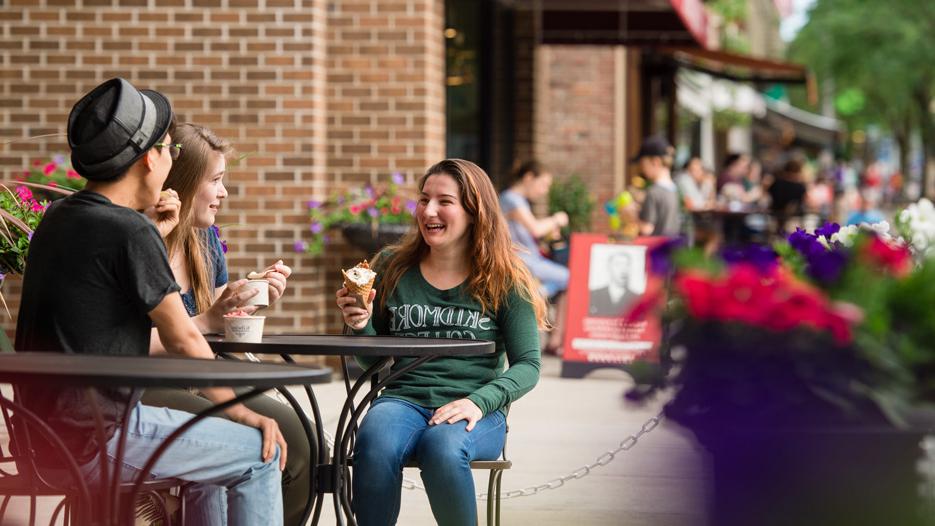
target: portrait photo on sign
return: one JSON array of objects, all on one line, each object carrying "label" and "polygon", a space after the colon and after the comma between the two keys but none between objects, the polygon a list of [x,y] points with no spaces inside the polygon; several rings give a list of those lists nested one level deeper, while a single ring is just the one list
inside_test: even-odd
[{"label": "portrait photo on sign", "polygon": [[645,264],[646,246],[611,244],[594,244],[591,248],[588,286],[589,290],[589,315],[600,317],[617,317],[623,315],[644,293],[646,286],[646,271]]}]

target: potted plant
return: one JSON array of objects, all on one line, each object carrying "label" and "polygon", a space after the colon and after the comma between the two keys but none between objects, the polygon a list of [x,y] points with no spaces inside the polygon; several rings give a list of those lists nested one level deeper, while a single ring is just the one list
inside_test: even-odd
[{"label": "potted plant", "polygon": [[569,248],[568,241],[572,232],[585,232],[591,229],[591,216],[595,202],[584,181],[577,174],[572,174],[570,177],[554,181],[549,189],[548,202],[549,213],[564,212],[568,215],[569,222],[561,231],[561,238],[549,240],[549,251],[552,259],[567,265]]},{"label": "potted plant", "polygon": [[370,254],[377,252],[382,247],[396,241],[409,230],[416,204],[413,199],[405,197],[401,190],[406,178],[400,173],[392,173],[389,183],[350,189],[336,194],[325,201],[309,201],[307,205],[309,209],[311,239],[307,241],[301,240],[295,242],[296,252],[319,255],[330,241],[329,232],[339,227],[348,243]]},{"label": "potted plant", "polygon": [[[72,190],[60,187],[28,182],[0,183],[0,287],[9,276],[21,276],[24,270],[30,242],[34,232],[49,205],[49,201],[37,198],[32,189],[46,193],[63,196],[72,193]],[[0,350],[12,352],[12,346],[5,332],[0,329]],[[1,292],[0,300],[8,317],[12,320],[12,316]]]},{"label": "potted plant", "polygon": [[630,316],[642,316],[655,305],[666,307],[668,335],[658,364],[640,363],[627,366],[637,385],[627,395],[636,401],[663,390],[673,396],[664,408],[667,417],[690,430],[711,455],[713,472],[711,524],[734,526],[742,524],[921,524],[915,464],[919,456],[920,432],[911,426],[915,408],[932,400],[935,329],[929,311],[935,300],[935,266],[926,260],[913,267],[908,246],[871,228],[844,231],[829,224],[813,234],[799,230],[774,247],[754,246],[724,252],[712,258],[669,242],[651,251],[652,268],[668,275],[671,289],[668,302],[664,290],[655,291]]},{"label": "potted plant", "polygon": [[29,168],[16,177],[17,181],[33,183],[44,186],[37,188],[43,197],[53,200],[63,197],[68,193],[44,190],[47,188],[59,188],[69,191],[79,191],[85,186],[86,182],[72,167],[67,157],[60,153],[47,160],[37,159],[33,160]]}]

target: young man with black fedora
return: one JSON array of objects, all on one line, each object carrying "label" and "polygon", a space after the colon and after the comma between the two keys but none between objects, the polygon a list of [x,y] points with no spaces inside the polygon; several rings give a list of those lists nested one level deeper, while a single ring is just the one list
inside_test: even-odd
[{"label": "young man with black fedora", "polygon": [[640,234],[644,236],[679,236],[681,229],[681,217],[678,191],[670,173],[674,158],[674,150],[665,138],[658,136],[652,136],[644,139],[637,154],[630,162],[639,164],[640,171],[650,183],[640,210]]},{"label": "young man with black fedora", "polygon": [[[168,351],[213,360],[211,349],[185,311],[157,226],[140,211],[147,209],[161,215],[160,222],[177,222],[178,202],[160,197],[161,187],[181,147],[171,144],[172,112],[168,99],[156,91],[139,90],[123,79],[112,79],[98,86],[76,103],[69,116],[67,133],[75,170],[89,181],[85,189],[51,205],[32,237],[25,273],[16,336],[17,350],[113,355],[148,355],[153,324]],[[193,482],[186,493],[186,523],[191,524],[282,524],[281,473],[286,457],[285,443],[275,421],[239,405],[227,410],[228,419],[210,418],[189,430],[155,465],[152,476]],[[118,422],[127,404],[132,405],[122,477],[130,481],[165,437],[192,417],[189,413],[142,405],[125,390],[98,390],[98,400],[109,435],[107,450],[111,460],[116,451]],[[21,389],[21,401],[45,420],[62,439],[91,483],[95,484],[100,465],[92,415],[82,391],[50,387]],[[202,391],[213,401],[221,402],[235,397],[231,389],[215,388]]]}]

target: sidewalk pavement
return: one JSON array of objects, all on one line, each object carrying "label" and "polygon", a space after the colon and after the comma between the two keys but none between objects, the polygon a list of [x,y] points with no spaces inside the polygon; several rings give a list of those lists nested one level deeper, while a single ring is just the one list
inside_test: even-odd
[{"label": "sidewalk pavement", "polygon": [[[615,459],[605,466],[595,468],[585,477],[567,482],[563,487],[529,496],[503,500],[501,516],[503,525],[540,526],[703,526],[703,489],[707,474],[702,454],[692,440],[677,427],[664,423],[642,437],[632,449],[617,454]],[[615,450],[623,440],[639,431],[642,425],[660,410],[660,402],[637,408],[624,402],[622,395],[629,384],[625,374],[614,370],[596,371],[584,379],[563,379],[559,377],[560,359],[544,357],[540,383],[532,392],[513,404],[509,418],[508,455],[514,467],[503,474],[502,492],[541,485],[593,463],[605,452]],[[399,526],[427,526],[435,524],[424,491],[403,489]],[[315,386],[326,429],[330,432],[336,424],[345,395],[344,381]],[[26,500],[13,499],[4,524],[26,523]],[[56,502],[49,499],[40,499],[39,524],[46,523]],[[486,492],[488,471],[476,471],[475,478],[477,493]],[[320,525],[335,524],[330,498],[325,504]],[[417,469],[405,469],[404,477],[422,485]],[[485,522],[485,501],[478,501],[478,511],[481,524]],[[305,394],[298,389],[292,389],[297,399],[302,400]]]}]

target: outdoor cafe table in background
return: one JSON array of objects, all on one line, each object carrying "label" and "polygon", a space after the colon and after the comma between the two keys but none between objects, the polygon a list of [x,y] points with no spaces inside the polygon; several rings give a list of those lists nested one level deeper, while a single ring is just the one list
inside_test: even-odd
[{"label": "outdoor cafe table in background", "polygon": [[[315,494],[315,508],[312,524],[318,523],[325,493],[332,493],[338,525],[344,523],[342,512],[352,526],[357,524],[350,509],[351,487],[346,463],[359,419],[369,404],[384,387],[399,377],[426,362],[439,357],[489,355],[495,352],[495,343],[490,341],[409,337],[339,335],[270,335],[264,337],[261,343],[226,342],[219,336],[208,336],[207,340],[214,351],[220,354],[237,353],[276,354],[291,362],[290,355],[328,355],[345,357],[350,356],[378,358],[377,362],[361,374],[348,392],[335,432],[333,454],[330,464],[327,459],[327,446],[322,438],[320,413],[311,388],[306,387],[319,433],[319,463],[313,477],[313,490]],[[414,358],[385,378],[370,382],[379,372],[395,358]],[[358,405],[354,399],[368,381],[372,386]]]},{"label": "outdoor cafe table in background", "polygon": [[[140,487],[159,458],[172,442],[193,425],[206,417],[279,386],[316,383],[322,374],[330,374],[330,370],[310,369],[291,365],[214,360],[205,360],[177,357],[135,357],[68,354],[53,352],[17,352],[8,354],[0,354],[0,383],[9,383],[18,386],[34,385],[79,388],[86,388],[85,393],[93,400],[96,395],[94,388],[132,388],[131,397],[138,399],[137,395],[143,387],[252,387],[249,391],[228,402],[216,405],[198,414],[169,436],[152,455],[135,481],[127,502],[124,520],[120,520],[120,484],[117,476],[124,452],[124,434],[131,408],[129,404],[123,416],[121,438],[114,463],[114,473],[110,476],[106,461],[101,464],[102,486],[110,490],[101,492],[100,516],[94,522],[98,524],[132,523],[133,504]],[[0,395],[0,404],[23,414],[34,424],[44,424],[39,417],[13,401]],[[102,419],[97,404],[90,403],[95,415],[98,436],[104,438]],[[79,495],[87,499],[89,495],[87,486],[79,476],[77,481]],[[63,451],[73,473],[77,471],[77,465],[68,451]],[[106,444],[99,439],[102,455],[106,452]],[[84,501],[83,506],[86,510],[91,501]]]}]

